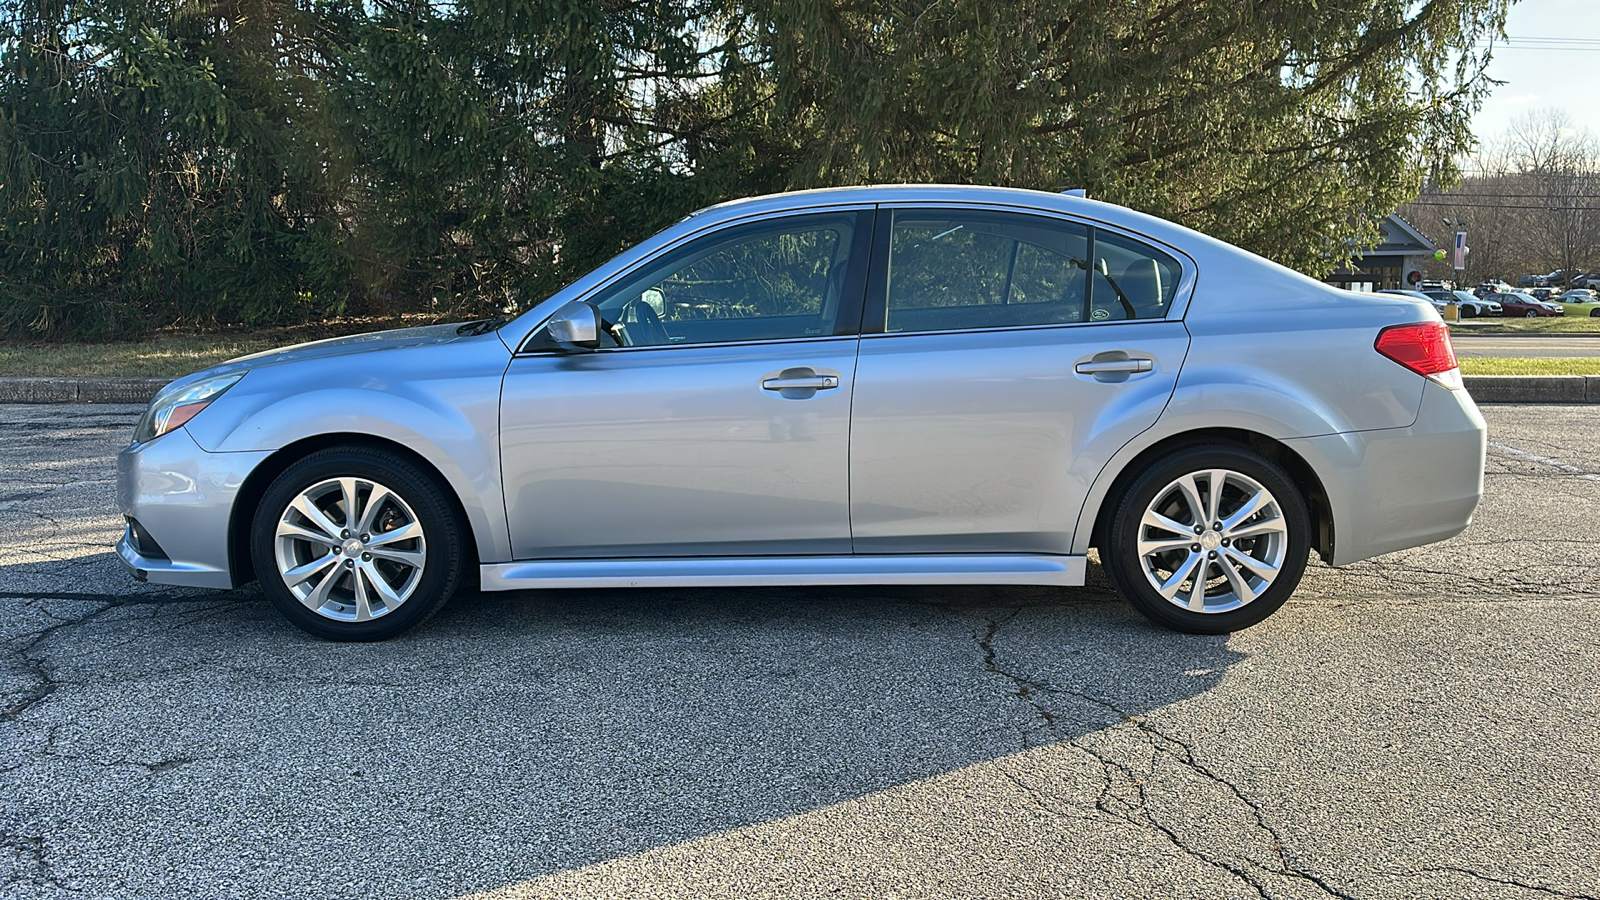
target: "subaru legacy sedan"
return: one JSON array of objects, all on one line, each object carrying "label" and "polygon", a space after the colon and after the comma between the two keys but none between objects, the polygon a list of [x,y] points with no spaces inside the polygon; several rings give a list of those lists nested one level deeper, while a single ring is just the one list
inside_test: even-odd
[{"label": "subaru legacy sedan", "polygon": [[312,343],[238,359],[172,382],[153,401],[119,460],[120,556],[139,580],[226,590],[253,580],[292,623],[328,640],[383,640],[424,622],[468,579],[485,589],[877,584],[1083,585],[1092,551],[1122,596],[1155,623],[1188,632],[1222,633],[1259,623],[1290,598],[1313,551],[1334,566],[1451,537],[1466,527],[1481,495],[1486,426],[1463,385],[1445,325],[1431,304],[1401,296],[1343,292],[1171,222],[1075,196],[996,188],[893,186],[792,193],[723,204],[692,214],[512,319],[410,329]]}]

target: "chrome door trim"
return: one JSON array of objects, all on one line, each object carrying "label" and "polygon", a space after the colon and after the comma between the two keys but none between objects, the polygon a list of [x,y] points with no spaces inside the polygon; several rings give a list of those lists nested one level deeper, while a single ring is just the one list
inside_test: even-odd
[{"label": "chrome door trim", "polygon": [[480,565],[481,586],[483,591],[571,588],[627,588],[839,585],[860,584],[895,585],[923,584],[1081,586],[1086,582],[1086,557],[1062,555],[966,554],[958,555],[865,555],[837,556],[594,559],[564,559]]}]

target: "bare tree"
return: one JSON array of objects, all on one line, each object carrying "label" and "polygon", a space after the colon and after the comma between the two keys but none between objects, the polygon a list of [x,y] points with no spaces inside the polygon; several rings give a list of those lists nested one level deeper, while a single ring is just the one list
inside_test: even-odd
[{"label": "bare tree", "polygon": [[1545,110],[1528,114],[1515,122],[1507,135],[1507,154],[1513,167],[1535,200],[1546,207],[1528,220],[1529,236],[1538,242],[1544,262],[1562,270],[1569,281],[1579,268],[1600,259],[1600,178],[1600,143],[1590,131],[1576,129],[1565,111]]},{"label": "bare tree", "polygon": [[[1469,230],[1471,249],[1465,275],[1469,282],[1501,277],[1514,282],[1519,275],[1548,273],[1560,268],[1567,278],[1600,267],[1600,140],[1587,130],[1575,127],[1565,111],[1550,109],[1527,113],[1499,138],[1485,144],[1464,164],[1465,178],[1449,192],[1430,187],[1415,202],[1402,208],[1402,214],[1445,248],[1451,246],[1454,230],[1463,222]],[[1451,260],[1428,266],[1430,277],[1449,277]]]}]

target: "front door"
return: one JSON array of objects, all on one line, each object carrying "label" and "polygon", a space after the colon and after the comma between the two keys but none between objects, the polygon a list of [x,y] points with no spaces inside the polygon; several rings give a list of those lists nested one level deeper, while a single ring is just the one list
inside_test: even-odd
[{"label": "front door", "polygon": [[667,252],[617,280],[591,298],[608,327],[607,346],[590,353],[531,350],[515,357],[504,381],[501,416],[502,465],[513,551],[517,559],[823,554],[850,553],[848,482],[849,413],[854,382],[867,240],[851,210],[740,223]]}]

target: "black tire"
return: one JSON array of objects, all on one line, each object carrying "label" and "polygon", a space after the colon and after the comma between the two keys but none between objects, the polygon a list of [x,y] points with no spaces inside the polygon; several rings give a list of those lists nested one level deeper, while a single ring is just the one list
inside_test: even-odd
[{"label": "black tire", "polygon": [[1589,316],[1592,317],[1600,317],[1600,307],[1590,309]]},{"label": "black tire", "polygon": [[1539,314],[1534,310],[1530,309],[1525,312],[1524,317],[1527,318],[1536,318]]},{"label": "black tire", "polygon": [[[334,447],[312,453],[288,467],[268,488],[253,517],[250,545],[253,563],[265,595],[292,624],[317,637],[335,641],[380,641],[416,627],[437,613],[454,593],[460,577],[462,530],[445,492],[432,476],[395,454],[368,447]],[[287,546],[280,544],[278,530],[297,498],[344,477],[356,479],[358,510],[378,493],[373,485],[385,487],[393,499],[380,499],[373,514],[386,518],[369,526],[373,537],[381,540],[380,530],[396,535],[416,524],[422,535],[382,546],[323,546],[324,541],[286,539]],[[291,559],[323,566],[301,583],[319,582],[305,603],[293,592],[280,565],[280,549]],[[335,526],[350,525],[341,499],[324,499],[317,509]],[[385,604],[373,579],[382,577],[391,592],[407,591],[391,606]],[[355,621],[358,609],[374,612],[369,596],[383,608],[365,621]],[[381,556],[420,557],[420,562],[395,563]],[[297,510],[292,520],[308,526],[315,523]],[[324,580],[330,582],[322,601],[315,596]],[[359,580],[363,596],[358,605],[354,592]],[[328,529],[311,527],[302,529],[323,535]],[[307,602],[320,602],[322,611],[311,609]],[[326,563],[323,551],[335,558]]]},{"label": "black tire", "polygon": [[[1101,553],[1102,562],[1115,588],[1134,608],[1156,624],[1182,632],[1221,635],[1262,622],[1286,602],[1297,586],[1306,565],[1309,548],[1310,520],[1303,496],[1282,468],[1246,447],[1228,444],[1215,444],[1182,449],[1156,461],[1137,476],[1117,499]],[[1212,559],[1223,553],[1220,563],[1198,558],[1207,573],[1217,572],[1202,595],[1201,606],[1207,605],[1212,591],[1218,591],[1219,609],[1236,600],[1237,608],[1198,612],[1163,596],[1151,580],[1163,571],[1177,572],[1177,558],[1187,559],[1192,550],[1179,548],[1164,556],[1152,556],[1153,576],[1146,573],[1137,549],[1146,511],[1160,499],[1172,498],[1172,485],[1184,476],[1216,471],[1233,473],[1223,481],[1221,519],[1251,490],[1238,483],[1251,479],[1270,494],[1283,527],[1281,537],[1243,537],[1234,546],[1234,557],[1283,554],[1275,575],[1254,598],[1242,599],[1219,570],[1231,558],[1223,547],[1213,547]],[[1146,533],[1153,541],[1169,534],[1179,542],[1193,540],[1197,558],[1204,553],[1199,536],[1156,529]],[[1186,505],[1173,508],[1172,519],[1190,526],[1194,517],[1183,514]],[[1206,540],[1214,544],[1222,535],[1206,524]],[[1156,559],[1173,559],[1170,570],[1156,567]],[[1239,530],[1260,519],[1244,518]],[[1192,585],[1193,579],[1179,581]]]}]

